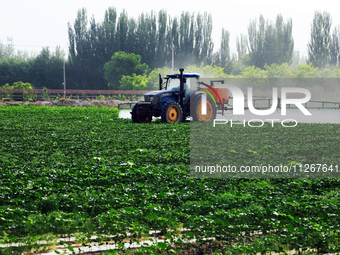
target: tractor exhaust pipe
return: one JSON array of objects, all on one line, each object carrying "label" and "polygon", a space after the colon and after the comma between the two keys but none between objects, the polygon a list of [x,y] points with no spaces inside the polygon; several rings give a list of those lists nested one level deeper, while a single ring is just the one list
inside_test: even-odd
[{"label": "tractor exhaust pipe", "polygon": [[159,90],[162,90],[162,78],[160,72],[159,75]]},{"label": "tractor exhaust pipe", "polygon": [[184,93],[183,89],[184,91],[183,75],[184,68],[181,68],[179,69],[180,73],[180,98],[179,103],[182,108],[183,108],[183,101]]}]

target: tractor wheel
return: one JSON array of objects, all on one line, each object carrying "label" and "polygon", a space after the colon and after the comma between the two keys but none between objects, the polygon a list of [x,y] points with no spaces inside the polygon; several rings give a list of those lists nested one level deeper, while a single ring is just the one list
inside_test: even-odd
[{"label": "tractor wheel", "polygon": [[132,110],[132,123],[150,123],[152,120],[152,116],[148,115],[144,115],[136,114],[134,113],[137,113],[138,104],[135,104]]},{"label": "tractor wheel", "polygon": [[169,123],[177,123],[182,121],[183,117],[183,112],[181,107],[177,102],[173,101],[169,101],[164,104],[161,110],[161,118],[162,122]]},{"label": "tractor wheel", "polygon": [[190,107],[191,117],[192,115],[193,121],[194,121],[212,122],[216,117],[216,112],[217,112],[215,103],[214,102],[210,95],[207,94],[206,97],[207,108],[206,109],[206,115],[203,115],[201,111],[202,105],[201,95],[196,96],[193,101]]}]

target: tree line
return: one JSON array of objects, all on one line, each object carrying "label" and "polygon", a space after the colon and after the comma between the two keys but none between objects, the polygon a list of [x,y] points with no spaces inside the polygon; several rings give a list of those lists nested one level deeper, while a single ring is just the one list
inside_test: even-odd
[{"label": "tree line", "polygon": [[[122,76],[116,77],[114,73],[105,75],[104,65],[112,61],[111,57],[120,52],[140,56],[141,60],[148,68],[135,76],[148,74],[156,68],[171,67],[173,49],[176,67],[184,67],[190,65],[203,66],[207,65],[221,67],[226,75],[239,75],[245,69],[250,66],[264,70],[266,66],[287,64],[291,65],[297,55],[294,51],[294,40],[292,35],[293,23],[292,18],[285,20],[280,13],[274,21],[266,20],[261,14],[259,18],[250,21],[247,35],[240,34],[236,39],[237,53],[231,53],[229,43],[230,33],[223,27],[218,51],[213,52],[214,46],[211,36],[213,24],[211,14],[183,12],[179,17],[171,17],[164,9],[158,12],[142,13],[137,19],[129,17],[126,11],[118,13],[114,7],[110,7],[105,12],[103,22],[97,22],[93,17],[88,19],[85,7],[79,10],[73,23],[68,24],[69,51],[66,63],[67,89],[107,89],[110,82],[112,88],[119,88],[119,82]],[[27,57],[22,54],[14,55],[12,47],[5,47],[0,43],[0,85],[9,84],[19,81],[28,82],[37,88],[47,87],[53,89],[62,88],[64,54],[58,47],[53,53],[46,47],[35,57]],[[307,63],[318,68],[340,65],[340,28],[336,26],[331,34],[331,18],[328,12],[315,11],[311,27],[310,39],[307,46],[308,52]],[[110,81],[106,77],[111,76]]]},{"label": "tree line", "polygon": [[212,16],[206,13],[202,14],[199,13],[195,15],[188,12],[183,12],[180,17],[171,18],[166,11],[162,10],[158,12],[142,13],[137,19],[129,18],[127,13],[123,11],[118,15],[116,8],[108,8],[105,13],[104,20],[102,23],[97,23],[93,17],[88,21],[86,9],[82,8],[78,13],[74,25],[68,24],[69,48],[69,63],[74,73],[74,80],[70,81],[76,88],[83,87],[87,87],[91,89],[99,88],[100,89],[107,88],[107,83],[104,78],[104,71],[103,67],[111,58],[116,52],[120,52],[133,53],[141,56],[143,63],[145,63],[151,68],[170,66],[172,57],[172,49],[174,49],[176,63],[183,66],[194,63],[199,64],[212,64],[213,43],[211,38],[212,26]]}]

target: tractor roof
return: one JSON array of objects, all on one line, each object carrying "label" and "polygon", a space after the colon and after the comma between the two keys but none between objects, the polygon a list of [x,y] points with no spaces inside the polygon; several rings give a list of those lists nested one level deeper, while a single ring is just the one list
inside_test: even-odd
[{"label": "tractor roof", "polygon": [[[200,74],[196,73],[183,73],[183,76],[186,77],[200,77]],[[180,76],[180,74],[178,73],[176,74],[171,74],[167,75],[167,77],[172,78],[179,78]]]}]

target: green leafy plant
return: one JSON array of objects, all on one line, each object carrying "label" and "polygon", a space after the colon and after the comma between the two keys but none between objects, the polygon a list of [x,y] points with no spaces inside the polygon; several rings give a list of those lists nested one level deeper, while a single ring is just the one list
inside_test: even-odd
[{"label": "green leafy plant", "polygon": [[49,100],[50,98],[49,94],[48,93],[48,89],[45,87],[43,87],[43,99],[45,100]]},{"label": "green leafy plant", "polygon": [[[152,245],[139,247],[139,252],[146,254],[160,253],[200,252],[210,254],[223,254],[288,253],[294,249],[302,254],[308,249],[314,252],[334,253],[340,251],[339,242],[338,217],[340,213],[339,198],[339,178],[312,179],[308,178],[247,179],[243,178],[193,178],[190,172],[190,137],[196,126],[191,123],[181,123],[175,126],[157,122],[150,125],[133,125],[130,120],[118,118],[118,109],[109,107],[35,107],[23,105],[18,107],[0,106],[2,143],[12,145],[0,147],[0,165],[2,177],[0,185],[0,241],[6,248],[5,253],[40,252],[53,246],[55,237],[74,237],[79,245],[90,245],[90,238],[96,236],[98,243],[119,245],[118,253],[125,252],[125,243],[151,239]],[[239,166],[245,163],[299,165],[321,162],[338,166],[338,145],[335,141],[340,129],[339,124],[300,124],[294,129],[283,129],[278,125],[261,129],[245,128],[241,125],[232,130],[215,126],[220,144],[229,144],[222,153],[227,163]],[[67,242],[65,247],[72,253],[78,251]],[[204,150],[198,156],[205,157],[208,151]],[[21,243],[21,247],[14,247],[12,243]]]},{"label": "green leafy plant", "polygon": [[96,97],[97,100],[104,99],[105,99],[105,96],[104,95],[100,95]]},{"label": "green leafy plant", "polygon": [[29,101],[29,95],[27,91],[24,91],[23,95],[24,97],[24,101]]}]

